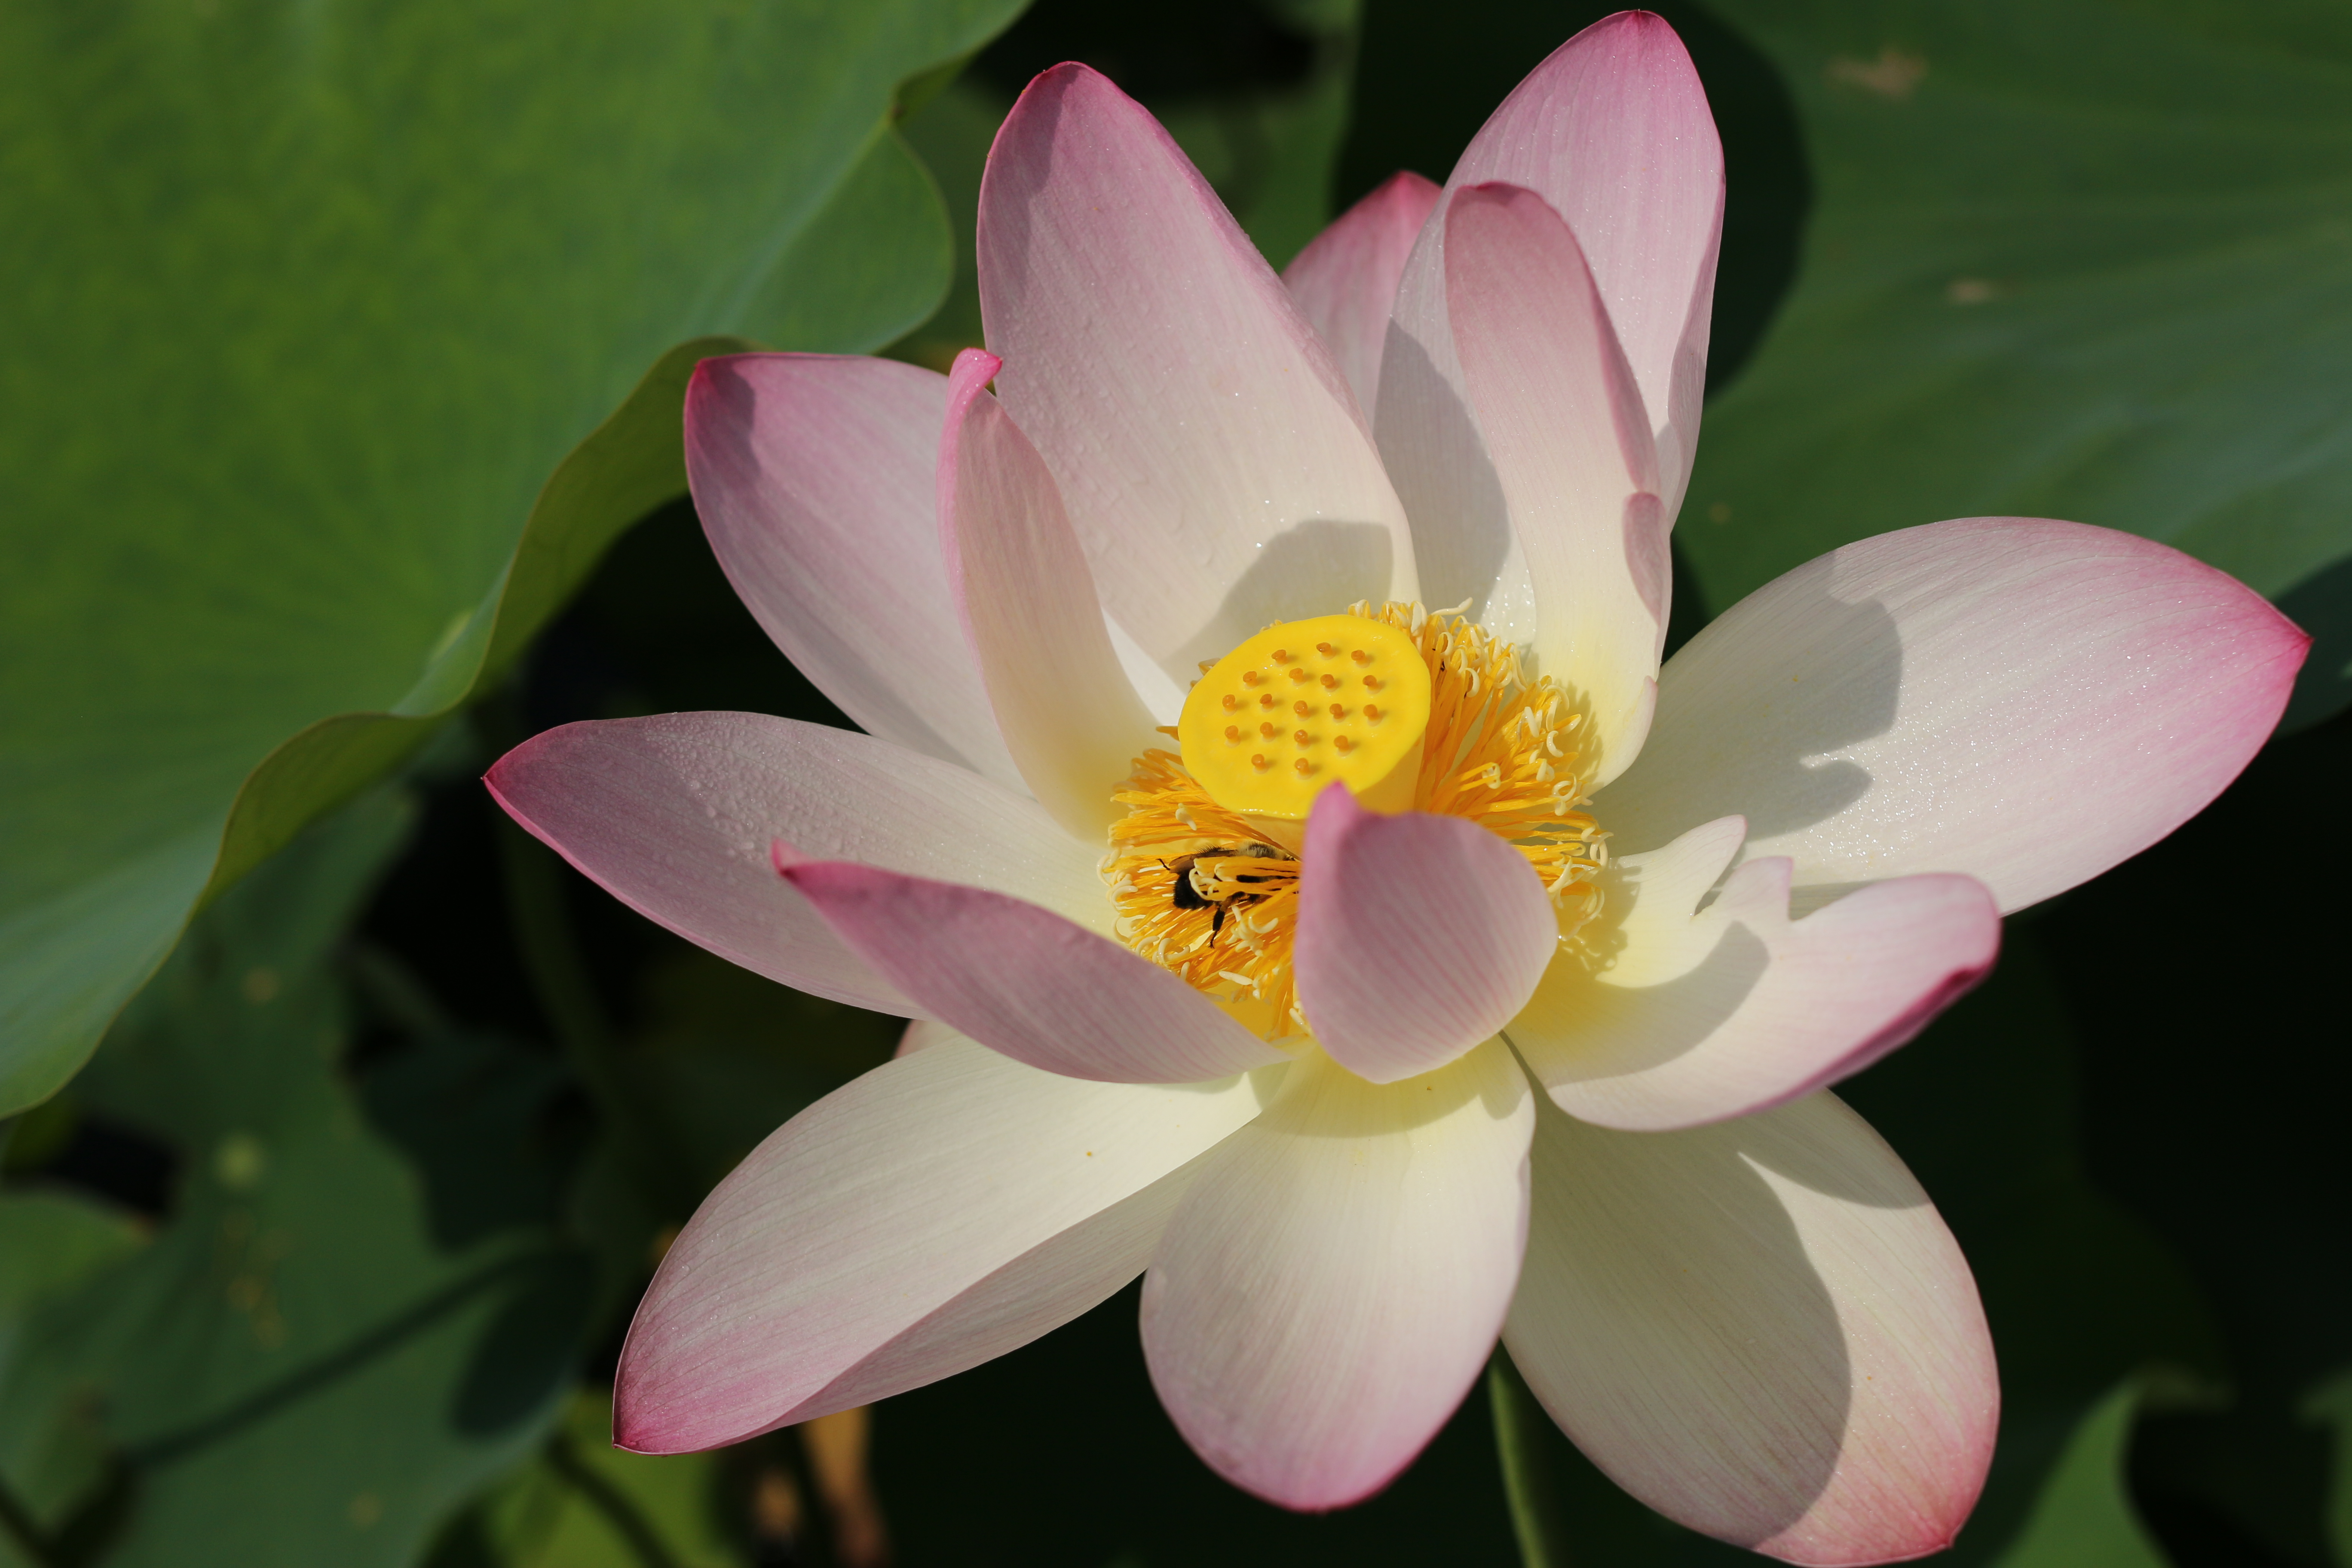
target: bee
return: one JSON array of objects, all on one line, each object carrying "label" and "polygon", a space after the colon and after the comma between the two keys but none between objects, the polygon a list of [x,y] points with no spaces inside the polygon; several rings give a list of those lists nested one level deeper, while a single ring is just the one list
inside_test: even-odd
[{"label": "bee", "polygon": [[1269,846],[1252,842],[1236,847],[1215,847],[1181,856],[1163,863],[1174,877],[1171,903],[1178,910],[1212,910],[1211,941],[1216,940],[1224,920],[1233,910],[1256,903],[1264,895],[1248,890],[1251,883],[1264,879],[1234,868],[1223,868],[1223,879],[1236,886],[1216,896],[1203,889],[1205,868],[1200,863],[1235,859],[1279,858],[1279,851]]}]

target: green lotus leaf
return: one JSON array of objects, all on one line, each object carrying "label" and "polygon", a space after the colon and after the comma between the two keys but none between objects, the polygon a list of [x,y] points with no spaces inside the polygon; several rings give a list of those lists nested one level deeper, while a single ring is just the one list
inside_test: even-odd
[{"label": "green lotus leaf", "polygon": [[41,0],[0,16],[0,213],[22,242],[0,258],[11,347],[0,372],[0,1113],[39,1100],[79,1065],[117,1009],[168,954],[189,914],[328,806],[380,775],[514,656],[630,512],[683,489],[674,434],[688,340],[730,332],[793,348],[866,350],[929,316],[948,284],[953,255],[940,199],[891,124],[896,84],[971,51],[1018,10],[1018,0],[891,0],[818,7],[703,0],[675,5],[201,0],[171,7]]},{"label": "green lotus leaf", "polygon": [[578,1345],[603,1298],[592,1260],[561,1226],[569,1151],[550,1131],[564,1076],[551,1058],[457,1035],[411,1042],[352,1084],[344,1072],[353,1016],[333,963],[354,910],[406,834],[403,803],[379,791],[313,828],[200,917],[169,963],[122,1017],[73,1095],[82,1114],[168,1147],[179,1161],[167,1215],[142,1244],[83,1219],[69,1236],[16,1195],[0,1203],[0,1277],[50,1276],[0,1343],[0,1479],[56,1539],[102,1537],[109,1568],[292,1563],[406,1565],[459,1502],[531,1451],[569,1395]]},{"label": "green lotus leaf", "polygon": [[2244,7],[2009,0],[1948,7],[1861,0],[1723,0],[1714,10],[1772,59],[1794,97],[1816,195],[1796,282],[1753,361],[1711,404],[1677,537],[1717,607],[1840,542],[1939,518],[1997,513],[2063,517],[2143,533],[2199,555],[2276,599],[2320,638],[2288,722],[2323,718],[2352,696],[2352,457],[2344,372],[2352,344],[2352,11],[2312,2]]}]

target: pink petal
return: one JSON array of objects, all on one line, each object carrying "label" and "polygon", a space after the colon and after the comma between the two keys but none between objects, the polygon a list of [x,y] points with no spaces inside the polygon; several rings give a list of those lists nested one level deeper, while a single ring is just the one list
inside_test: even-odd
[{"label": "pink petal", "polygon": [[1798,921],[1788,918],[1790,863],[1782,858],[1748,862],[1731,874],[1712,903],[1696,907],[1738,850],[1743,825],[1734,817],[1696,829],[1659,852],[1620,858],[1603,877],[1609,902],[1593,931],[1611,954],[1597,973],[1575,954],[1563,954],[1507,1035],[1558,1104],[1580,1120],[1626,1130],[1659,1130],[1696,1125],[1780,1104],[1851,1075],[1906,1041],[1989,972],[2000,944],[2000,917],[1988,889],[1966,875],[1918,875],[1871,885]]},{"label": "pink petal", "polygon": [[[1580,243],[1638,385],[1659,457],[1663,521],[1672,524],[1687,479],[1697,434],[1723,196],[1721,149],[1698,78],[1673,29],[1653,14],[1628,11],[1586,27],[1533,71],[1491,116],[1451,173],[1446,192],[1498,180],[1532,189],[1561,215]],[[1472,420],[1447,321],[1443,225],[1425,229],[1401,282],[1375,424],[1382,451],[1409,511],[1430,531],[1417,538],[1427,602],[1444,605],[1466,597],[1488,607],[1489,625],[1521,639],[1535,630],[1509,531]]]},{"label": "pink petal", "polygon": [[1401,171],[1350,207],[1297,255],[1281,275],[1293,300],[1329,349],[1362,411],[1374,408],[1384,339],[1403,268],[1420,231],[1439,199],[1440,186],[1416,173]]},{"label": "pink petal", "polygon": [[1143,1289],[1142,1331],[1147,1362],[1160,1398],[1190,1445],[1229,1481],[1285,1507],[1318,1511],[1357,1502],[1387,1484],[1428,1442],[1480,1373],[1514,1289],[1526,1232],[1527,1152],[1535,1099],[1501,1045],[1487,1044],[1426,1078],[1373,1087],[1320,1055],[1299,1060],[1263,1117],[1205,1158],[1155,1251]]},{"label": "pink petal", "polygon": [[1590,701],[1600,739],[1601,781],[1624,771],[1639,746],[1635,731],[1662,647],[1671,581],[1665,518],[1657,497],[1656,458],[1641,399],[1573,234],[1540,196],[1518,186],[1484,184],[1454,194],[1446,213],[1446,289],[1455,346],[1533,592],[1537,614],[1535,672],[1555,677]]},{"label": "pink petal", "polygon": [[1149,114],[1095,71],[1069,63],[1043,73],[1025,91],[1002,127],[990,158],[980,203],[978,265],[989,346],[1006,362],[997,394],[1053,471],[1110,613],[1180,680],[1271,621],[1338,612],[1355,600],[1416,596],[1406,521],[1338,366],[1276,278],[1192,165]]},{"label": "pink petal", "polygon": [[1076,837],[1105,843],[1108,827],[1125,812],[1112,798],[1145,749],[1159,742],[1153,719],[1122,670],[1104,621],[1091,575],[1044,461],[985,388],[1001,362],[982,351],[967,349],[955,361],[938,467],[939,528],[950,586],[1007,749],[1038,800]]},{"label": "pink petal", "polygon": [[928,370],[881,359],[808,354],[750,354],[703,360],[688,388],[684,448],[696,506],[714,551],[740,596],[793,664],[866,731],[911,750],[963,764],[1016,788],[1024,787],[995,730],[972,657],[954,621],[938,534],[934,477],[947,380]]},{"label": "pink petal", "polygon": [[2004,911],[2021,909],[2084,880],[2161,838],[2220,793],[2274,728],[2308,642],[2304,634],[2235,579],[2163,545],[2126,533],[2039,519],[1968,519],[1906,530],[1846,545],[1772,582],[1731,608],[1680,651],[1662,677],[1656,724],[1636,766],[1596,800],[1593,812],[1626,848],[1660,846],[1692,826],[1738,811],[1750,822],[1745,858],[1790,857],[1801,900],[1817,902],[1849,886],[1920,871],[1963,872],[1990,885]]},{"label": "pink petal", "polygon": [[1174,974],[1044,908],[982,889],[920,879],[849,862],[807,860],[779,845],[775,858],[782,875],[810,901],[845,943],[917,1005],[917,1008],[1011,1058],[1048,1071],[1082,1079],[1130,1083],[1195,1083],[1288,1060]]},{"label": "pink petal", "polygon": [[1825,1092],[1740,1121],[1672,1133],[1631,1133],[1591,1127],[1544,1106],[1534,1146],[1533,1215],[1522,1280],[1504,1335],[1512,1357],[1548,1411],[1604,1472],[1644,1503],[1688,1527],[1795,1563],[1858,1565],[1909,1559],[1948,1547],[1976,1501],[1991,1456],[2000,1398],[1990,1342],[1969,1268],[1938,1215],[1896,1157],[1858,1116]]},{"label": "pink petal", "polygon": [[1438,1068],[1496,1033],[1523,1007],[1559,947],[1559,926],[1540,879],[1521,853],[1496,835],[1462,818],[1416,812],[1384,815],[1362,808],[1344,785],[1335,784],[1318,795],[1305,836],[1294,963],[1300,1002],[1318,1043],[1338,1061],[1371,1083],[1390,1083]]},{"label": "pink petal", "polygon": [[884,868],[995,887],[1108,931],[1113,914],[1090,851],[1066,836],[1035,803],[962,769],[865,735],[752,713],[688,713],[564,726],[537,736],[501,757],[485,781],[507,812],[579,869],[644,915],[742,966],[803,990],[887,1013],[918,1012],[896,988],[843,946],[803,900],[774,876],[767,847],[783,836],[820,855],[855,854]]},{"label": "pink petal", "polygon": [[877,1068],[811,1107],[768,1138],[709,1197],[669,1249],[635,1314],[615,1380],[615,1442],[640,1452],[672,1453],[711,1447],[928,1384],[1018,1347],[1100,1302],[1140,1272],[1197,1156],[1258,1113],[1260,1088],[1247,1079],[1181,1089],[1090,1083],[1040,1072],[963,1040],[949,1040]]}]

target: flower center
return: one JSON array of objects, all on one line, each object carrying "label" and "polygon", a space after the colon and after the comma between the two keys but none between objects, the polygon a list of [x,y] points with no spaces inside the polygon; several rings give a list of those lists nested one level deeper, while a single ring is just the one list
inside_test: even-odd
[{"label": "flower center", "polygon": [[1393,812],[1412,806],[1431,713],[1432,673],[1413,637],[1404,628],[1364,616],[1337,615],[1276,625],[1246,640],[1207,668],[1186,700],[1178,729],[1183,765],[1216,802],[1251,820],[1271,838],[1296,846],[1316,795],[1332,782],[1343,782],[1368,808]]},{"label": "flower center", "polygon": [[1571,943],[1599,901],[1592,879],[1606,859],[1602,833],[1582,809],[1598,759],[1582,748],[1589,717],[1553,679],[1525,680],[1515,648],[1454,615],[1392,604],[1270,626],[1202,668],[1174,731],[1182,752],[1147,751],[1116,798],[1129,812],[1112,829],[1103,871],[1118,911],[1118,932],[1135,951],[1226,1004],[1269,1039],[1305,1031],[1290,976],[1301,837],[1316,795],[1337,780],[1370,809],[1437,811],[1475,821],[1518,847],[1542,877],[1559,916],[1563,942]]}]

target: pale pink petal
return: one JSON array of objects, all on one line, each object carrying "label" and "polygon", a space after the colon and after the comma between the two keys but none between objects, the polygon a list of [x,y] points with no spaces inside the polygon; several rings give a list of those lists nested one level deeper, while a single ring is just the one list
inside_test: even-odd
[{"label": "pale pink petal", "polygon": [[1722,1120],[1792,1100],[1854,1073],[1908,1039],[1989,972],[2000,942],[2000,915],[1986,887],[1965,875],[1929,874],[1875,883],[1799,921],[1788,917],[1790,862],[1777,858],[1741,865],[1704,909],[1696,907],[1738,849],[1743,826],[1733,817],[1696,829],[1662,850],[1619,858],[1601,877],[1607,904],[1584,936],[1608,955],[1597,972],[1577,953],[1563,953],[1506,1033],[1557,1104],[1581,1120],[1626,1130],[1663,1130]]},{"label": "pale pink petal", "polygon": [[1158,742],[1154,721],[1119,666],[1085,558],[1071,530],[1055,483],[1036,452],[985,388],[1001,362],[982,351],[966,349],[954,363],[937,477],[940,533],[950,587],[1007,750],[1037,799],[1076,837],[1098,841],[1125,809],[1111,799],[1144,750]]},{"label": "pale pink petal", "polygon": [[977,266],[989,347],[1005,360],[997,394],[1052,469],[1111,615],[1180,680],[1272,621],[1338,612],[1355,600],[1416,597],[1406,521],[1339,370],[1278,280],[1181,153],[1145,110],[1086,66],[1063,64],[1034,80],[1003,123],[991,154],[980,202]]},{"label": "pale pink petal", "polygon": [[781,836],[820,856],[852,856],[896,870],[996,888],[1107,932],[1113,912],[1094,864],[1097,854],[1066,836],[1035,802],[956,766],[862,734],[753,713],[689,713],[567,725],[532,738],[498,761],[485,783],[515,820],[633,909],[736,963],[804,991],[899,1016],[919,1010],[838,941],[814,910],[773,873],[768,846]]},{"label": "pale pink petal", "polygon": [[951,1039],[876,1069],[809,1108],[767,1139],[713,1191],[668,1250],[633,1321],[615,1382],[614,1441],[638,1452],[668,1453],[707,1448],[922,1385],[1016,1348],[1102,1301],[1141,1271],[1195,1158],[1258,1113],[1264,1087],[1246,1079],[1178,1089],[1091,1083],[1036,1071],[965,1040]]},{"label": "pale pink petal", "polygon": [[940,551],[934,479],[947,380],[929,370],[870,357],[772,353],[705,359],[689,384],[684,413],[686,464],[697,510],[717,556],[740,598],[794,666],[866,731],[914,751],[963,764],[1015,788],[1024,787],[995,731],[974,660],[955,622]]},{"label": "pale pink petal", "polygon": [[1526,1231],[1527,1152],[1536,1099],[1500,1043],[1490,1043],[1423,1079],[1371,1086],[1320,1055],[1297,1062],[1264,1116],[1203,1160],[1154,1253],[1143,1289],[1142,1332],[1148,1366],[1164,1405],[1194,1450],[1234,1484],[1286,1507],[1319,1511],[1355,1502],[1381,1488],[1410,1462],[1453,1412],[1485,1364],[1516,1283]]},{"label": "pale pink petal", "polygon": [[1681,649],[1662,676],[1657,720],[1639,762],[1591,809],[1629,850],[1660,846],[1693,826],[1737,812],[1749,819],[1745,858],[1790,857],[1801,904],[1812,905],[1854,885],[1927,870],[1968,873],[1990,886],[2004,911],[2021,908],[2077,884],[2157,841],[2198,811],[2236,775],[2276,724],[2308,638],[2236,580],[2164,545],[2123,532],[2042,519],[1967,519],[1906,530],[1841,547],[1743,599]]},{"label": "pale pink petal", "polygon": [[1468,392],[1522,555],[1538,613],[1534,672],[1555,678],[1590,704],[1600,748],[1599,779],[1605,783],[1631,763],[1664,632],[1672,572],[1651,433],[1633,379],[1573,234],[1540,196],[1519,186],[1486,184],[1459,190],[1446,209],[1446,286],[1452,328]]},{"label": "pale pink petal", "polygon": [[1135,1083],[1183,1083],[1219,1078],[1288,1060],[1175,974],[1044,908],[987,889],[910,877],[852,862],[810,860],[782,844],[775,847],[776,868],[815,908],[841,940],[926,1014],[1016,1059],[1048,1071],[1090,1079]]},{"label": "pale pink petal", "polygon": [[1684,1132],[1638,1133],[1595,1128],[1542,1106],[1533,1152],[1534,1208],[1522,1280],[1504,1335],[1512,1357],[1548,1411],[1606,1474],[1650,1507],[1693,1529],[1796,1563],[1859,1565],[1908,1559],[1947,1547],[1977,1500],[1991,1455],[2000,1401],[1992,1349],[1969,1267],[1934,1208],[1893,1152],[1848,1108],[1825,1092],[1751,1117]]},{"label": "pale pink petal", "polygon": [[[1536,68],[1490,117],[1450,174],[1446,193],[1496,180],[1531,188],[1561,215],[1580,243],[1643,397],[1661,468],[1662,526],[1670,526],[1680,503],[1696,441],[1723,201],[1721,147],[1696,73],[1672,27],[1653,14],[1628,11],[1588,26]],[[1394,327],[1384,354],[1376,430],[1394,483],[1423,531],[1416,536],[1424,590],[1432,605],[1470,599],[1491,628],[1520,641],[1534,636],[1535,610],[1465,390],[1446,314],[1444,225],[1427,226],[1400,283]]]},{"label": "pale pink petal", "polygon": [[936,1046],[947,1040],[966,1037],[951,1026],[934,1020],[918,1018],[909,1020],[894,1051],[894,1057],[905,1057]]},{"label": "pale pink petal", "polygon": [[1382,348],[1401,276],[1421,228],[1438,201],[1441,187],[1419,174],[1402,170],[1340,216],[1295,258],[1281,276],[1293,300],[1330,350],[1361,411],[1374,408]]},{"label": "pale pink petal", "polygon": [[1318,796],[1305,834],[1294,962],[1298,997],[1311,1031],[1331,1057],[1360,1077],[1381,1085],[1433,1070],[1496,1034],[1525,1005],[1559,947],[1559,925],[1540,879],[1523,855],[1500,837],[1463,818],[1417,812],[1385,815],[1362,808],[1343,784],[1333,784]]}]

